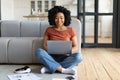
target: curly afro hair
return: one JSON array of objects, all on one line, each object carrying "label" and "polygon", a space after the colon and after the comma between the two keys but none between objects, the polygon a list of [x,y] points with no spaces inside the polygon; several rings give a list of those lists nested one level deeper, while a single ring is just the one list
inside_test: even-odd
[{"label": "curly afro hair", "polygon": [[65,25],[66,26],[70,25],[71,21],[71,18],[70,11],[65,8],[61,6],[55,6],[48,11],[48,20],[50,25],[56,25],[55,22],[55,17],[58,12],[62,12],[64,14],[65,18],[64,26]]}]

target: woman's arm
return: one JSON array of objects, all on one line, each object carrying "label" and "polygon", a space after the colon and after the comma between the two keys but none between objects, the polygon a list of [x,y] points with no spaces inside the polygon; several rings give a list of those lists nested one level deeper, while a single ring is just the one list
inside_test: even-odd
[{"label": "woman's arm", "polygon": [[75,37],[74,35],[71,40],[72,42],[72,53],[76,52],[78,48],[77,39],[76,35]]},{"label": "woman's arm", "polygon": [[48,36],[46,35],[44,35],[43,43],[42,47],[43,45],[43,49],[47,51],[47,44]]}]

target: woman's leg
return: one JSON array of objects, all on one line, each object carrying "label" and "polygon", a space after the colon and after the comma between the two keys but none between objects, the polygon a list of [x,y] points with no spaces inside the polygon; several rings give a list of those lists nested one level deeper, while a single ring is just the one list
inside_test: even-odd
[{"label": "woman's leg", "polygon": [[54,73],[61,65],[57,62],[44,50],[40,48],[37,50],[37,51],[36,55],[40,62],[42,62],[45,66],[45,67],[49,69],[51,73]]},{"label": "woman's leg", "polygon": [[74,53],[72,54],[66,58],[61,62],[60,63],[62,67],[67,68],[72,68],[73,67],[82,61],[82,59],[83,59],[81,54],[79,53]]},{"label": "woman's leg", "polygon": [[[44,64],[47,69],[49,69],[50,72],[53,73],[57,70],[58,71],[62,73],[69,74],[75,74],[75,71],[71,69],[66,69],[64,68],[57,62],[44,50],[40,48],[39,48],[36,54],[37,57],[40,61],[41,62]],[[44,68],[43,68],[44,70],[46,69]]]}]

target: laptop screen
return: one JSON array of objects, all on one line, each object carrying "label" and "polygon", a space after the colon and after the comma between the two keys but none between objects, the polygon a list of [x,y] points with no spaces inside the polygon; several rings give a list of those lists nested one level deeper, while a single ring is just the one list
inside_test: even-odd
[{"label": "laptop screen", "polygon": [[72,48],[72,42],[70,41],[56,40],[48,40],[47,43],[47,50],[49,54],[65,54],[69,53],[70,55]]}]

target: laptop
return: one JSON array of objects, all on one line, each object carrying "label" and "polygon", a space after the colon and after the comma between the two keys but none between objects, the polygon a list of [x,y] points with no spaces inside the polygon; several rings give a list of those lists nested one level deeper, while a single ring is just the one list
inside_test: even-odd
[{"label": "laptop", "polygon": [[68,41],[58,40],[48,40],[47,43],[47,52],[50,54],[64,54],[68,53],[71,54],[72,46],[72,41]]}]

